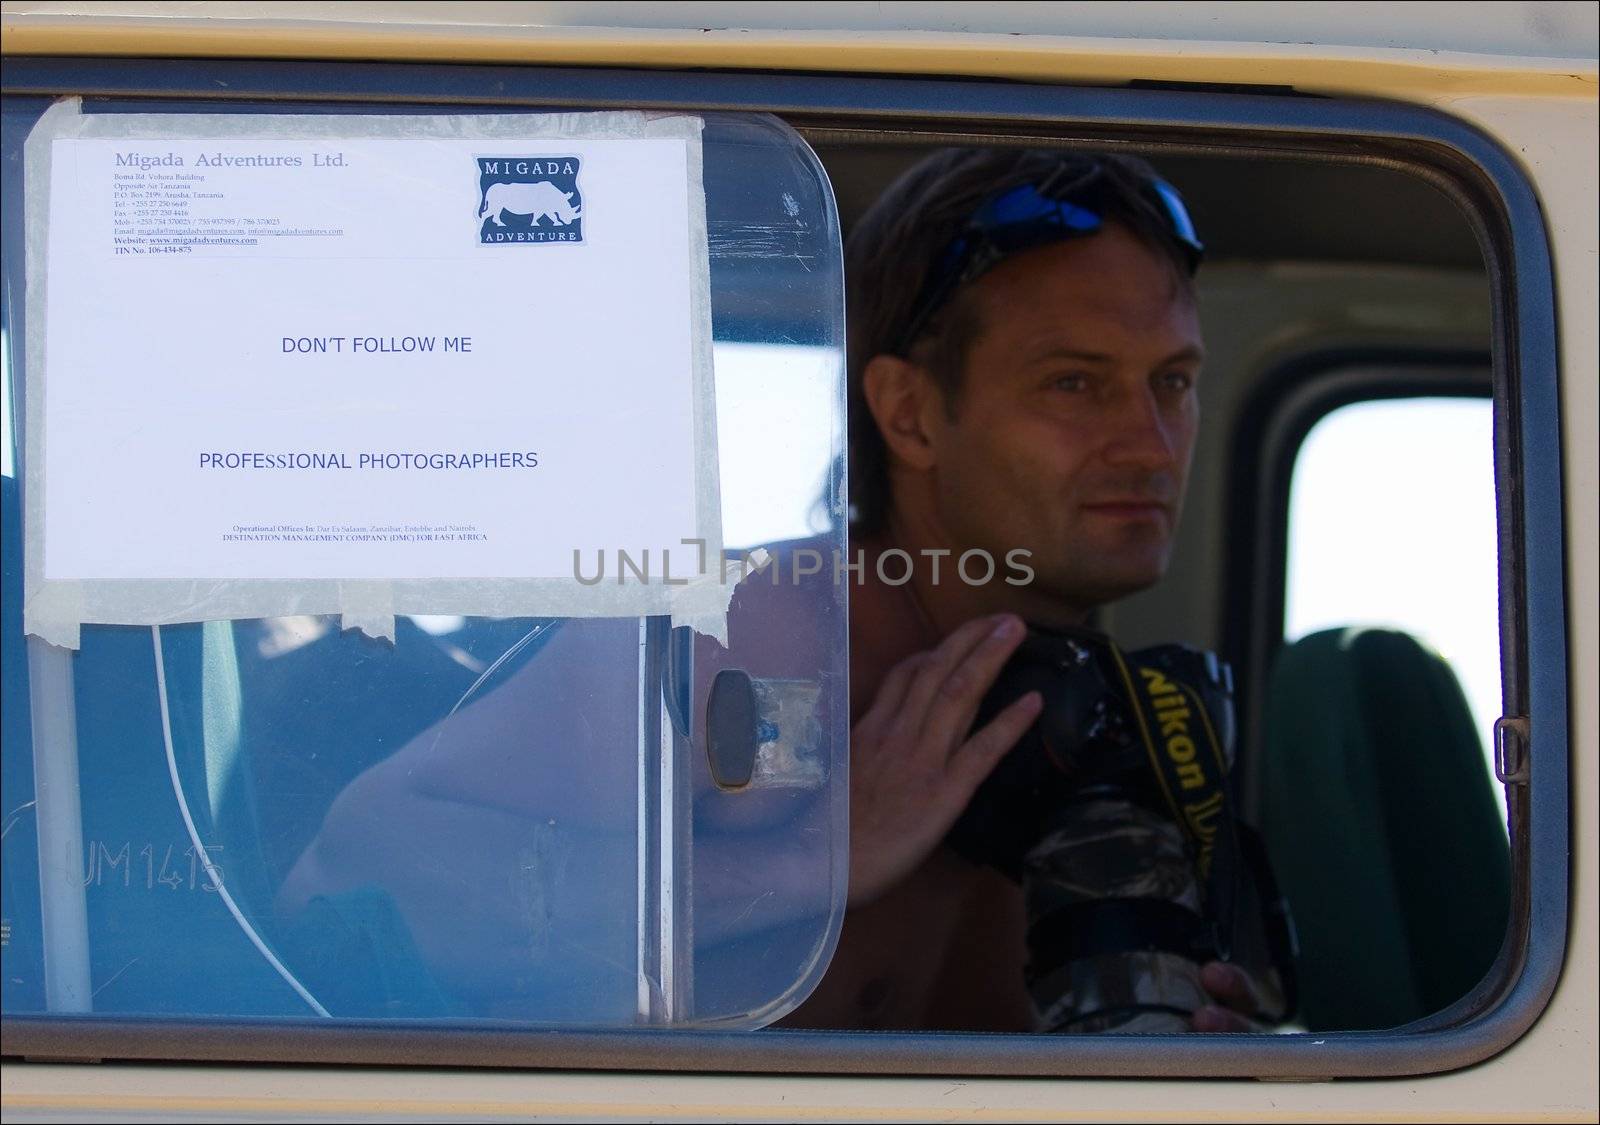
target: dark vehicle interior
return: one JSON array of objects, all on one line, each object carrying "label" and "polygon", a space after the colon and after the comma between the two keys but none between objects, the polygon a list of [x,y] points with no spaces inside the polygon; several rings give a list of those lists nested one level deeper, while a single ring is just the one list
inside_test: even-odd
[{"label": "dark vehicle interior", "polygon": [[[1320,418],[1348,404],[1403,396],[1488,403],[1489,285],[1477,239],[1463,208],[1433,182],[1379,159],[1359,164],[1136,149],[1182,192],[1208,253],[1197,279],[1208,355],[1202,387],[1202,431],[1174,562],[1162,583],[1105,611],[1100,625],[1126,646],[1178,640],[1220,652],[1235,666],[1243,734],[1235,780],[1249,817],[1262,828],[1299,931],[1302,1022],[1313,1030],[1392,1027],[1434,1015],[1464,996],[1489,971],[1506,929],[1510,880],[1501,796],[1482,753],[1490,732],[1475,721],[1448,662],[1397,625],[1356,618],[1306,636],[1285,636],[1289,489],[1297,449]],[[925,144],[825,134],[812,138],[835,186],[845,232],[888,182],[926,153]],[[1385,555],[1394,570],[1449,566],[1447,559]],[[1420,462],[1439,455],[1422,432],[1410,454]],[[1378,515],[1346,534],[1376,537]],[[1493,455],[1486,443],[1471,454],[1487,467]],[[1384,555],[1385,543],[1371,538],[1367,549]]]}]

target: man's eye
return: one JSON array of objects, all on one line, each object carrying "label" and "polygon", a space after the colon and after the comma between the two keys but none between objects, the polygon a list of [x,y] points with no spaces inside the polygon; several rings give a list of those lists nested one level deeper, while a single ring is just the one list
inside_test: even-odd
[{"label": "man's eye", "polygon": [[1194,378],[1191,374],[1181,371],[1164,372],[1156,377],[1156,385],[1159,389],[1174,392],[1186,392],[1194,386]]},{"label": "man's eye", "polygon": [[1091,381],[1087,375],[1078,373],[1059,376],[1051,383],[1054,389],[1072,392],[1080,392],[1088,389]]}]

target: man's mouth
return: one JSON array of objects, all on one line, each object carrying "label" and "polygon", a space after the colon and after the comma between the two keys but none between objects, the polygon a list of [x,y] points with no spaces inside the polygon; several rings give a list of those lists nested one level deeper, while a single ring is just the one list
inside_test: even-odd
[{"label": "man's mouth", "polygon": [[1129,499],[1130,500],[1110,500],[1087,503],[1082,506],[1084,510],[1093,514],[1114,519],[1137,520],[1147,520],[1166,519],[1169,514],[1169,506],[1162,501]]}]

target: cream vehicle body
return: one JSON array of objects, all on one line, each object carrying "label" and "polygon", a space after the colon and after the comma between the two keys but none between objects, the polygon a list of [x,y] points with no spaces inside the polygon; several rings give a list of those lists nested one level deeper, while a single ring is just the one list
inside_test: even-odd
[{"label": "cream vehicle body", "polygon": [[[857,78],[947,78],[1083,88],[1141,85],[1193,91],[1196,98],[1254,90],[1424,107],[1479,131],[1508,155],[1536,194],[1548,243],[1557,334],[1569,723],[1570,856],[1566,944],[1553,994],[1526,1032],[1482,1061],[1443,1073],[1317,1082],[1275,1080],[1270,1068],[1225,1082],[1164,1078],[1160,1059],[1121,1069],[1128,1077],[989,1077],[848,1061],[812,1074],[700,1073],[679,1064],[670,1070],[520,1069],[499,1057],[491,1067],[125,1062],[80,1063],[6,1057],[3,1094],[7,1119],[520,1119],[791,1120],[1354,1119],[1595,1120],[1600,1108],[1597,1063],[1600,939],[1595,872],[1600,825],[1600,715],[1593,686],[1600,681],[1600,519],[1596,513],[1600,402],[1596,272],[1596,10],[1584,4],[1183,4],[529,4],[7,3],[3,7],[6,58],[302,60],[812,74]],[[1221,460],[1192,500],[1189,564],[1146,600],[1118,609],[1111,624],[1133,636],[1159,638],[1159,621],[1213,611],[1204,591],[1223,581]],[[1263,370],[1283,339],[1266,323],[1252,340],[1223,344],[1223,361]],[[1227,274],[1218,291],[1242,321],[1264,292],[1247,271]],[[1446,277],[1422,281],[1449,332],[1470,337],[1472,325],[1450,325],[1457,284]],[[1336,339],[1340,326],[1324,321],[1299,330]],[[845,212],[849,186],[835,177]],[[1200,456],[1225,456],[1221,440]]]}]

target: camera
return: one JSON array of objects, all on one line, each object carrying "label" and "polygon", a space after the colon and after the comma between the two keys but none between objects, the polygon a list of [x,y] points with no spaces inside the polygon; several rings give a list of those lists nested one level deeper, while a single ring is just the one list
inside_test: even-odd
[{"label": "camera", "polygon": [[1162,1032],[1187,1030],[1194,1010],[1212,1002],[1200,982],[1200,965],[1212,960],[1233,961],[1292,1006],[1292,931],[1257,837],[1237,819],[1229,788],[1235,733],[1231,669],[1214,654],[1179,645],[1164,645],[1124,654],[1107,636],[1088,630],[1032,627],[979,708],[978,727],[1022,695],[1038,690],[1044,702],[1038,719],[980,787],[945,841],[968,860],[996,868],[1023,888],[1027,918],[1027,983],[1041,1030],[1059,1032]]}]

